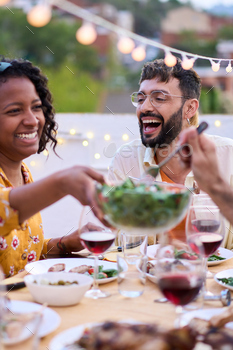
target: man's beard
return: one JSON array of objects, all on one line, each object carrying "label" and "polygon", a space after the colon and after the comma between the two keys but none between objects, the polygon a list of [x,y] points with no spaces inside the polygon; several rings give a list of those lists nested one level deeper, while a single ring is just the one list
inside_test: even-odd
[{"label": "man's beard", "polygon": [[152,148],[161,148],[171,144],[172,141],[178,136],[182,129],[182,114],[183,104],[180,109],[170,117],[168,121],[164,124],[164,119],[159,113],[159,115],[149,112],[147,114],[141,113],[140,118],[140,122],[142,117],[147,116],[155,117],[161,120],[162,121],[161,126],[161,130],[159,134],[154,138],[153,139],[145,137],[143,133],[143,124],[141,121],[139,124],[141,139],[142,142],[144,146]]}]

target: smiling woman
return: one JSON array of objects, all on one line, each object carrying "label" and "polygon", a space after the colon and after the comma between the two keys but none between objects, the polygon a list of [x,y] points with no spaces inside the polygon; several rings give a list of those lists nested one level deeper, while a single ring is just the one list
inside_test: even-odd
[{"label": "smiling woman", "polygon": [[34,183],[29,170],[22,160],[35,153],[39,153],[46,149],[47,143],[52,142],[54,152],[56,145],[56,131],[57,127],[54,117],[51,94],[47,86],[47,79],[41,72],[39,68],[35,67],[28,61],[1,59],[0,64],[0,190],[0,263],[3,267],[6,277],[16,274],[28,263],[39,259],[42,254],[54,254],[60,252],[65,253],[82,249],[79,237],[79,232],[75,231],[69,235],[49,240],[44,240],[42,223],[39,211],[67,195],[72,195],[84,205],[90,205],[98,218],[102,221],[102,214],[95,200],[95,191],[94,180],[104,183],[103,176],[86,167],[76,166],[61,171]]}]

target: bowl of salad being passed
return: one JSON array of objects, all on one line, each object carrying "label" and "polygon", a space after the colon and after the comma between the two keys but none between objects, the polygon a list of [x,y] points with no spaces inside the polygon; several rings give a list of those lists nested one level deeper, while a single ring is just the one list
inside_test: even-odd
[{"label": "bowl of salad being passed", "polygon": [[164,232],[173,228],[184,218],[188,209],[191,199],[191,192],[185,186],[160,182],[144,180],[135,182],[128,178],[125,182],[111,185],[105,184],[103,185],[97,184],[97,196],[99,204],[105,216],[105,218],[110,224],[131,234],[137,235],[146,234],[151,235]]}]

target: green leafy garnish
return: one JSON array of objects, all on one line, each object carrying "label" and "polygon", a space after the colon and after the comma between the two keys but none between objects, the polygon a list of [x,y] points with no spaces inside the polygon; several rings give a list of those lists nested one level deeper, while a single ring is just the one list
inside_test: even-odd
[{"label": "green leafy garnish", "polygon": [[209,262],[216,261],[224,260],[227,259],[220,256],[214,254],[212,255],[208,258],[208,260]]},{"label": "green leafy garnish", "polygon": [[219,281],[230,286],[233,286],[233,277],[228,277],[230,278],[218,278]]}]

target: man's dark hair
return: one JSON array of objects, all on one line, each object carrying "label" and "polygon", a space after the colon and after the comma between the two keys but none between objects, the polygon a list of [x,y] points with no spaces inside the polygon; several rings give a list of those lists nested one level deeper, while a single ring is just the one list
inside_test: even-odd
[{"label": "man's dark hair", "polygon": [[169,67],[164,63],[164,59],[158,59],[151,62],[146,63],[143,67],[139,83],[140,84],[145,80],[150,80],[156,78],[160,82],[166,83],[173,78],[179,79],[179,87],[181,91],[183,96],[187,98],[195,98],[199,101],[201,90],[201,82],[200,78],[194,69],[185,70],[182,68],[181,61],[178,57],[177,62],[175,66]]},{"label": "man's dark hair", "polygon": [[0,62],[7,62],[11,64],[11,66],[7,67],[4,71],[0,71],[0,84],[5,83],[9,78],[25,77],[29,79],[33,84],[40,98],[42,103],[42,107],[45,118],[45,123],[40,140],[38,149],[37,153],[41,153],[45,149],[48,142],[52,143],[54,152],[57,144],[56,136],[57,124],[55,121],[54,110],[52,103],[52,96],[47,86],[48,80],[46,76],[42,74],[41,70],[37,67],[33,66],[31,62],[26,60],[18,59],[11,60],[6,58],[1,58]]}]

